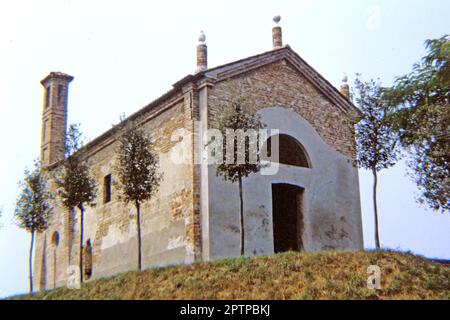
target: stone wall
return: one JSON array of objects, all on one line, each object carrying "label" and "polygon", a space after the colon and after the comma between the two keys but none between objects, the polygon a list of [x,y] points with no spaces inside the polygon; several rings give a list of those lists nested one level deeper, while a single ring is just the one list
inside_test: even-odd
[{"label": "stone wall", "polygon": [[[172,105],[143,115],[143,126],[154,142],[154,149],[159,155],[162,180],[158,191],[150,201],[144,203],[141,208],[142,248],[143,267],[192,262],[195,258],[195,251],[193,203],[193,166],[189,164],[177,164],[172,162],[171,155],[175,148],[192,148],[188,143],[180,145],[171,139],[173,131],[186,127],[190,122],[185,120],[185,100],[179,97]],[[98,184],[97,198],[94,206],[85,209],[84,245],[90,239],[93,253],[92,261],[93,269],[92,279],[135,269],[137,265],[137,238],[134,206],[125,204],[119,200],[118,178],[113,169],[115,164],[118,143],[111,137],[110,142],[93,146],[89,160],[91,171]],[[79,210],[69,214],[57,201],[54,205],[55,211],[49,230],[37,236],[35,258],[35,282],[38,288],[50,288],[66,284],[69,266],[78,266],[78,248],[80,227],[79,220]],[[103,179],[108,174],[112,174],[112,200],[104,204],[103,193]],[[52,237],[57,231],[60,239],[58,245],[52,242]],[[57,172],[58,167],[51,172]]]}]

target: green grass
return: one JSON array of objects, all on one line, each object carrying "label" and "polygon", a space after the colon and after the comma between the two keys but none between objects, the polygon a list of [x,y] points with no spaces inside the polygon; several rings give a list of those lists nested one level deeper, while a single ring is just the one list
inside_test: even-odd
[{"label": "green grass", "polygon": [[[198,263],[186,266],[175,266],[151,269],[140,272],[130,272],[86,283],[78,290],[63,288],[38,293],[32,296],[18,296],[11,299],[446,299],[450,299],[450,264],[430,260],[409,254],[386,251],[378,252],[351,252],[299,253],[290,252],[273,256],[249,257],[221,260],[208,263]],[[368,265],[378,265],[381,269],[381,281],[382,289],[374,291],[367,288],[367,269]]]}]

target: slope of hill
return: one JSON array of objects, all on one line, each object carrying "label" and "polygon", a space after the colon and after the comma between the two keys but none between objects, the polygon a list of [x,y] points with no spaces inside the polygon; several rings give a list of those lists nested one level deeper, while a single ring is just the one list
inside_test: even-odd
[{"label": "slope of hill", "polygon": [[[146,270],[142,272],[128,272],[109,278],[101,279],[83,284],[81,289],[60,288],[35,294],[31,299],[450,299],[450,263],[433,261],[410,254],[383,251],[379,252],[351,252],[299,253],[290,252],[273,256],[248,257],[182,266],[174,266]],[[381,270],[381,290],[372,290],[367,288],[367,268],[371,265],[378,265]],[[23,296],[12,298],[27,299],[31,297]]]}]

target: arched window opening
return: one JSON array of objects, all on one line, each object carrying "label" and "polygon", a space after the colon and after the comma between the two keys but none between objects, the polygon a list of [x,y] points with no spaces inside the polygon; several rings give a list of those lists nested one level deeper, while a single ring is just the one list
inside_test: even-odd
[{"label": "arched window opening", "polygon": [[84,250],[84,277],[87,281],[88,280],[91,278],[92,274],[92,248],[90,239],[88,240],[87,241]]},{"label": "arched window opening", "polygon": [[45,105],[47,109],[50,105],[51,95],[51,88],[52,87],[48,86],[45,91]]},{"label": "arched window opening", "polygon": [[59,245],[59,244],[60,239],[59,234],[57,231],[55,231],[52,236],[51,241],[52,245],[56,247]]},{"label": "arched window opening", "polygon": [[57,249],[60,241],[60,237],[58,232],[56,231],[52,234],[51,241],[51,245],[53,248],[53,288],[57,287],[56,286],[57,272]]},{"label": "arched window opening", "polygon": [[112,183],[111,174],[109,174],[104,177],[103,188],[103,194],[104,192],[103,198],[103,202],[106,203],[110,202],[112,198]]},{"label": "arched window opening", "polygon": [[262,157],[263,160],[267,160],[276,161],[276,159],[272,159],[272,144],[275,149],[276,145],[272,141],[278,141],[278,149],[279,158],[277,162],[281,164],[310,168],[311,167],[310,163],[309,158],[304,148],[300,142],[292,136],[285,134],[280,134],[275,136],[270,137],[263,146],[262,151],[267,150],[267,157]]}]

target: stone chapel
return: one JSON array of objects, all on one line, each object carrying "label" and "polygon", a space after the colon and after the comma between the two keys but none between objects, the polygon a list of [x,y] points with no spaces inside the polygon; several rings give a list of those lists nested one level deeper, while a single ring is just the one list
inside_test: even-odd
[{"label": "stone chapel", "polygon": [[[215,67],[207,66],[207,49],[204,33],[200,36],[197,48],[197,70],[174,83],[171,90],[128,117],[125,121],[138,120],[155,142],[154,147],[159,156],[162,180],[156,195],[141,207],[142,263],[144,268],[240,256],[239,186],[216,175],[216,165],[193,161],[201,157],[205,142],[188,134],[181,142],[173,137],[176,132],[194,133],[195,123],[201,123],[201,131],[215,127],[215,121],[223,103],[231,94],[230,88],[236,87],[250,99],[262,122],[269,128],[278,130],[279,151],[278,170],[274,175],[253,174],[244,179],[245,255],[268,255],[284,251],[363,250],[363,243],[358,170],[355,165],[356,151],[354,127],[360,112],[351,102],[346,76],[339,91],[305,61],[290,46],[282,44],[282,30],[277,16],[272,31],[273,48],[269,51]],[[83,245],[86,257],[83,272],[85,281],[136,269],[136,227],[133,206],[124,205],[116,196],[118,179],[113,169],[118,141],[113,127],[84,146],[92,173],[99,185],[95,206],[86,208]],[[37,235],[34,262],[34,284],[39,289],[50,289],[67,284],[70,266],[78,266],[78,246],[80,227],[77,214],[72,214],[56,203],[50,226],[46,231]],[[44,88],[42,123],[41,162],[51,172],[59,168],[64,160],[63,148],[66,134],[69,86],[74,77],[58,72],[52,72],[41,81]],[[171,155],[181,152],[190,155],[190,161],[175,164]]]}]

